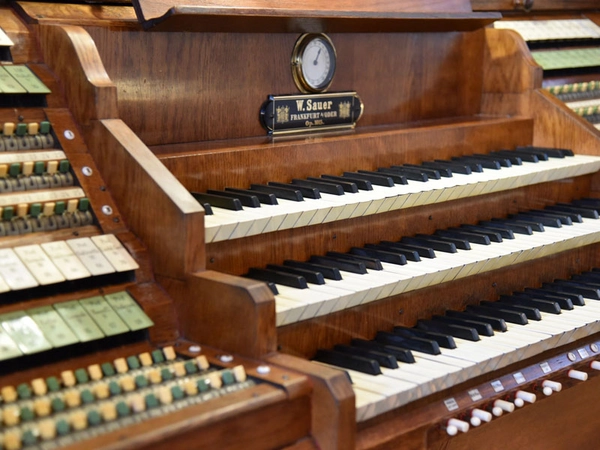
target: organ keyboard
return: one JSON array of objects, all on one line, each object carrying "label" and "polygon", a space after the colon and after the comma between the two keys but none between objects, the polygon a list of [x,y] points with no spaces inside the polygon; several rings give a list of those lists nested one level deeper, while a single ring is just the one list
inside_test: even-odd
[{"label": "organ keyboard", "polygon": [[[214,366],[231,368],[228,353],[250,358],[245,371],[255,380],[277,382],[271,394],[281,400],[254,418],[235,419],[250,425],[256,448],[471,448],[479,443],[533,447],[541,442],[584,447],[598,438],[596,429],[571,419],[595,409],[582,402],[597,386],[598,302],[577,291],[569,280],[598,266],[598,133],[542,88],[542,70],[517,34],[486,27],[501,16],[473,11],[469,2],[345,2],[341,7],[309,1],[273,5],[263,1],[188,2],[185,7],[170,2],[135,0],[133,8],[125,4],[98,9],[86,5],[53,5],[19,1],[14,7],[39,36],[41,58],[59,82],[89,152],[129,229],[147,249],[135,274],[152,266],[150,278],[168,299],[161,312],[147,314],[155,324],[149,333],[164,321],[162,314],[178,318],[181,358],[194,358],[197,342],[224,350],[212,352]],[[328,91],[356,95],[365,107],[361,119],[344,130],[271,137],[258,119],[267,98],[313,98],[291,73],[300,76],[291,58],[305,33],[326,33],[336,49],[336,71]],[[142,415],[161,399],[163,385],[148,399],[145,385],[124,402]],[[150,426],[127,424],[132,443],[151,441]],[[359,360],[374,376],[346,363],[376,346],[376,360]],[[515,426],[544,420],[546,427],[528,426],[529,433],[497,439]],[[140,360],[149,345],[114,356],[111,348],[104,360],[136,355]],[[211,443],[224,439],[223,447],[241,442],[224,434],[222,422]],[[549,304],[547,283],[559,283],[559,298]],[[183,415],[166,414],[177,432],[185,426]],[[203,384],[178,382],[195,396]],[[194,420],[210,420],[209,401]],[[274,431],[289,428],[275,443],[267,438]],[[223,401],[235,411],[236,393]],[[107,223],[103,235],[116,226],[91,207]],[[20,371],[10,380],[35,379]],[[557,420],[573,425],[573,430],[556,427]],[[285,131],[286,107],[278,112]],[[213,413],[217,423],[226,413],[218,409]],[[78,409],[72,427],[81,422]]]}]

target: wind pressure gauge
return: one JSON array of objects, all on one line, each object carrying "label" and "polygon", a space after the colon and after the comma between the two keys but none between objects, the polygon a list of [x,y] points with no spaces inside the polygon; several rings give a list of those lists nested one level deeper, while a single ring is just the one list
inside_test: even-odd
[{"label": "wind pressure gauge", "polygon": [[318,93],[326,91],[332,82],[336,66],[336,52],[332,42],[325,34],[304,34],[296,42],[292,55],[291,64],[294,80],[299,90],[305,93]]}]

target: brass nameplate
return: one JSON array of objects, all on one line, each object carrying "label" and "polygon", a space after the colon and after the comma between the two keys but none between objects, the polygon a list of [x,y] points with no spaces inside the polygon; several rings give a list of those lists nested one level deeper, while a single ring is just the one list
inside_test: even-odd
[{"label": "brass nameplate", "polygon": [[296,133],[335,131],[354,128],[363,111],[363,104],[355,92],[315,94],[282,96],[269,96],[268,100],[263,104],[260,114],[262,124],[267,130],[270,135],[278,135]]}]

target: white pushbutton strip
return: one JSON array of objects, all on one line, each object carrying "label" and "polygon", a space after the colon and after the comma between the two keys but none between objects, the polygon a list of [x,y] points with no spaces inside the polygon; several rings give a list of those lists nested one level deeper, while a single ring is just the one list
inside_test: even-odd
[{"label": "white pushbutton strip", "polygon": [[92,238],[79,238],[36,245],[31,245],[0,249],[0,293],[4,292],[22,290],[61,282],[112,273],[136,270],[139,266],[114,235],[105,235]]}]

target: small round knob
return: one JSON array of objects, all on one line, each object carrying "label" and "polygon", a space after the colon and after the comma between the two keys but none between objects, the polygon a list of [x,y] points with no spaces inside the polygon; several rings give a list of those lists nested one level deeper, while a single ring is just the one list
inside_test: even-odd
[{"label": "small round knob", "polygon": [[520,399],[524,401],[525,402],[531,403],[535,403],[536,399],[537,398],[535,394],[530,392],[520,390],[518,391],[517,391],[515,395],[516,399]]},{"label": "small round knob", "polygon": [[449,436],[453,436],[457,435],[458,431],[458,429],[454,426],[447,426],[446,428],[446,432]]},{"label": "small round knob", "polygon": [[480,426],[482,421],[478,417],[474,417],[472,416],[469,420],[469,422],[471,426],[476,427]]},{"label": "small round knob", "polygon": [[515,407],[516,406],[512,403],[504,400],[499,399],[494,402],[494,407],[498,407],[499,408],[504,412],[510,413],[514,411]]},{"label": "small round knob", "polygon": [[494,416],[498,417],[502,416],[503,412],[503,411],[500,407],[496,406],[494,406],[491,411]]},{"label": "small round knob", "polygon": [[568,377],[577,380],[582,381],[586,381],[588,378],[588,374],[585,372],[580,371],[572,369],[573,370],[569,370],[568,375]]},{"label": "small round knob", "polygon": [[[562,389],[562,384],[558,382],[550,380],[544,380],[542,384],[544,395],[549,395],[553,392],[560,392]],[[550,394],[546,393],[546,389],[548,389],[551,391]]]},{"label": "small round knob", "polygon": [[492,419],[492,415],[490,412],[479,409],[473,409],[471,413],[472,418],[477,418],[481,421],[486,422],[490,422]]},{"label": "small round knob", "polygon": [[459,431],[466,433],[469,429],[469,423],[455,418],[452,418],[448,420],[447,424],[447,428],[454,427]]}]

